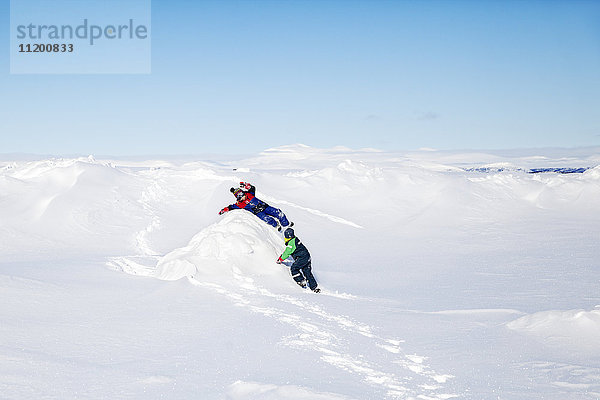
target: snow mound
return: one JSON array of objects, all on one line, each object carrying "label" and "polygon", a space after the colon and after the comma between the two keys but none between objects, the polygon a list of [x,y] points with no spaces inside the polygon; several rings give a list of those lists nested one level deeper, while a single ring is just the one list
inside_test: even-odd
[{"label": "snow mound", "polygon": [[600,180],[600,165],[589,169],[584,173],[587,177],[592,178],[595,180]]},{"label": "snow mound", "polygon": [[229,387],[227,394],[227,400],[281,400],[285,399],[290,400],[350,400],[350,398],[336,394],[326,393],[317,393],[308,389],[296,386],[289,385],[283,386],[279,386],[271,384],[264,384],[249,382],[237,381]]},{"label": "snow mound", "polygon": [[191,276],[202,281],[226,280],[232,278],[261,278],[270,277],[288,280],[286,269],[274,262],[285,248],[282,235],[273,228],[246,211],[241,210],[228,212],[222,220],[207,227],[193,237],[187,246],[174,250],[158,261],[155,277],[169,281]]},{"label": "snow mound", "polygon": [[578,349],[588,351],[600,352],[598,345],[598,338],[600,338],[600,307],[590,311],[581,310],[551,311],[540,312],[521,317],[507,324],[508,328],[540,339],[544,342],[551,345],[555,344],[563,346],[568,346],[574,350]]},{"label": "snow mound", "polygon": [[114,167],[111,163],[98,162],[91,157],[72,159],[58,159],[13,163],[8,168],[0,169],[0,218],[5,235],[0,242],[0,250],[4,255],[9,254],[18,256],[33,249],[55,253],[72,253],[90,250],[99,252],[125,251],[131,248],[130,243],[122,238],[144,223],[144,207],[136,201],[145,186],[139,177],[125,170]]}]

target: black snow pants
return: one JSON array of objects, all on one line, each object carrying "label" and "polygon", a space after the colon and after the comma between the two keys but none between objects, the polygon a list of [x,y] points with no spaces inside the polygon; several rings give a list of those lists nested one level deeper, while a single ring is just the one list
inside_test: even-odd
[{"label": "black snow pants", "polygon": [[307,281],[310,289],[313,290],[318,286],[316,281],[312,273],[311,268],[311,258],[310,257],[306,258],[301,258],[295,259],[293,264],[291,266],[291,273],[294,280],[300,285],[302,285],[302,282]]}]

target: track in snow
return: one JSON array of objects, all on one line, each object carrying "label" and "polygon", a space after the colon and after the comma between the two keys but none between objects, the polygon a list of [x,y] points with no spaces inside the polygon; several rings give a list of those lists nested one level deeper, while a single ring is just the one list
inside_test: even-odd
[{"label": "track in snow", "polygon": [[[212,290],[227,297],[237,305],[292,326],[298,330],[296,334],[282,339],[282,343],[297,348],[301,347],[319,354],[321,360],[335,367],[359,376],[363,382],[383,390],[388,399],[446,399],[458,396],[445,393],[443,384],[453,376],[436,373],[425,363],[426,357],[403,353],[402,346],[403,340],[395,338],[384,338],[377,335],[372,327],[348,317],[327,311],[317,300],[320,295],[304,292],[304,296],[294,296],[286,294],[277,294],[265,288],[258,286],[250,279],[238,275],[235,291],[218,284],[199,281],[193,277],[189,277],[189,281],[196,286]],[[279,306],[258,306],[264,303],[265,298],[276,301]],[[360,342],[360,353],[355,349]]]},{"label": "track in snow", "polygon": [[[453,376],[436,372],[426,363],[427,357],[405,353],[402,348],[404,340],[397,338],[387,338],[379,336],[373,327],[347,316],[328,311],[320,302],[319,297],[333,297],[343,301],[357,301],[357,297],[347,294],[331,293],[325,290],[319,295],[305,290],[296,295],[277,293],[256,284],[254,280],[241,274],[235,274],[231,286],[199,280],[192,276],[188,277],[189,282],[197,287],[212,291],[229,299],[236,305],[294,327],[297,333],[281,338],[281,344],[296,348],[303,348],[319,355],[320,360],[334,367],[355,375],[365,383],[382,391],[386,399],[408,399],[443,400],[459,396],[445,392],[444,385]],[[153,267],[149,264],[155,264],[159,257],[155,256],[113,257],[108,264],[111,268],[135,275],[153,276]],[[353,305],[348,305],[347,309],[352,309]]]}]

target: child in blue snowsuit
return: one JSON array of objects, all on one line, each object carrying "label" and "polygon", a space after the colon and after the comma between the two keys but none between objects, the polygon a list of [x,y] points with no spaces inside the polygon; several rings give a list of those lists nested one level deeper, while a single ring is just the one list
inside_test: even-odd
[{"label": "child in blue snowsuit", "polygon": [[294,261],[290,268],[291,270],[292,277],[297,284],[304,288],[308,287],[314,292],[319,293],[320,289],[317,287],[318,285],[312,273],[311,262],[311,257],[309,251],[295,235],[293,228],[287,228],[284,233],[286,248],[280,257],[278,258],[277,263],[280,264],[286,259],[291,256],[294,260]]},{"label": "child in blue snowsuit", "polygon": [[235,209],[243,209],[252,213],[265,222],[281,231],[282,227],[293,226],[293,222],[290,223],[284,213],[279,209],[270,206],[266,203],[255,197],[256,188],[249,183],[244,182],[240,182],[240,188],[236,189],[232,188],[230,190],[236,198],[237,202],[226,207],[219,211],[219,215]]}]

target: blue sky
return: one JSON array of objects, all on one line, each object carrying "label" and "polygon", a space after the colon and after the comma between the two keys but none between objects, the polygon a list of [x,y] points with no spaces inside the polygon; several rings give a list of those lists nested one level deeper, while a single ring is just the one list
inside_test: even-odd
[{"label": "blue sky", "polygon": [[[0,153],[77,154],[116,155],[219,153],[249,153],[284,144],[301,143],[317,147],[346,146],[354,148],[369,147],[386,150],[435,149],[498,149],[532,147],[570,147],[600,145],[600,2],[594,1],[250,1],[177,1],[153,0],[152,5],[152,61],[150,74],[10,74],[10,57],[0,59]],[[9,55],[10,31],[4,28],[0,33],[0,51]],[[9,26],[9,2],[4,0],[0,9],[2,26]]]}]

